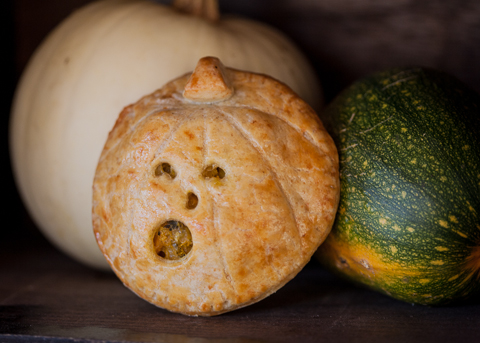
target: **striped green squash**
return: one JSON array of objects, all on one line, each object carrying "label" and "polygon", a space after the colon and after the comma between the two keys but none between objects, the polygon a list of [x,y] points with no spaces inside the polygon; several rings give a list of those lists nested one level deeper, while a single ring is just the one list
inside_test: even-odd
[{"label": "striped green squash", "polygon": [[480,96],[452,77],[434,70],[415,68],[390,70],[359,81],[340,94],[325,110],[323,119],[336,141],[340,156],[341,186],[341,199],[335,225],[331,234],[316,253],[323,265],[346,277],[401,300],[419,304],[438,305],[467,297],[480,290]]}]

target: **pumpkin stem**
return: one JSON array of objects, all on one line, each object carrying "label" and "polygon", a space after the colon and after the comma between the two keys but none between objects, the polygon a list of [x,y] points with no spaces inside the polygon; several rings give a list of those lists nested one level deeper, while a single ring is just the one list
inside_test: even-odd
[{"label": "pumpkin stem", "polygon": [[195,102],[210,103],[222,101],[226,100],[232,96],[234,92],[233,86],[232,86],[228,77],[226,69],[218,58],[214,57],[205,57],[200,59],[196,66],[185,87],[184,92],[184,98]]},{"label": "pumpkin stem", "polygon": [[211,22],[215,22],[219,20],[220,15],[218,5],[218,0],[173,0],[172,4],[173,8],[185,13],[203,18]]}]

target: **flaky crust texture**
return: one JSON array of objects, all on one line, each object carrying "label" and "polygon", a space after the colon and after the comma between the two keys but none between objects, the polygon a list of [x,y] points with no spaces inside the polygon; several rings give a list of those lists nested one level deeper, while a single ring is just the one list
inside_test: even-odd
[{"label": "flaky crust texture", "polygon": [[[333,141],[312,109],[286,86],[267,76],[227,69],[235,94],[227,100],[210,104],[194,103],[185,99],[182,94],[190,75],[185,75],[124,109],[110,133],[97,167],[93,188],[93,228],[100,248],[114,271],[124,284],[142,298],[164,309],[189,315],[211,316],[236,309],[258,301],[273,293],[294,277],[304,266],[331,230],[339,199],[338,155]],[[193,247],[185,257],[176,261],[166,260],[156,254],[153,244],[153,236],[160,225],[169,220],[182,221],[192,233]],[[209,165],[220,166],[225,172],[224,179],[206,178],[201,173]],[[155,168],[161,163],[169,163],[178,175],[173,179],[167,175],[155,176]],[[193,210],[185,207],[189,191],[198,197],[198,204]]]}]

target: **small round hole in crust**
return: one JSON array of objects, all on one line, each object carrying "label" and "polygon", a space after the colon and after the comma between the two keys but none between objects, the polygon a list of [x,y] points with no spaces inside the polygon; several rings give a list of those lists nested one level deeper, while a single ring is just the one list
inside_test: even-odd
[{"label": "small round hole in crust", "polygon": [[198,197],[194,194],[195,193],[189,192],[187,196],[187,200],[186,207],[188,209],[193,209],[197,207],[198,203]]},{"label": "small round hole in crust", "polygon": [[186,225],[179,221],[169,220],[159,226],[154,235],[153,241],[154,249],[158,256],[167,260],[176,260],[180,259],[189,253],[192,248],[193,244],[191,233]]},{"label": "small round hole in crust", "polygon": [[209,165],[203,170],[202,175],[203,177],[208,178],[214,178],[223,179],[225,176],[225,171],[221,168],[215,165]]},{"label": "small round hole in crust", "polygon": [[158,165],[155,170],[155,176],[160,176],[163,174],[168,174],[173,180],[176,176],[176,172],[171,166],[169,163],[163,162]]}]

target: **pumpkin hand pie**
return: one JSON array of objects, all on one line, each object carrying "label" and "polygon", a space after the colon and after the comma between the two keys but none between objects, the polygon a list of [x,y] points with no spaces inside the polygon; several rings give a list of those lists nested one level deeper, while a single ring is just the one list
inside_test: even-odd
[{"label": "pumpkin hand pie", "polygon": [[214,56],[200,59],[194,72],[178,78],[123,110],[109,136],[99,160],[93,186],[93,227],[98,244],[113,270],[125,285],[139,296],[155,305],[170,311],[191,315],[209,316],[223,313],[257,302],[278,290],[301,270],[331,230],[339,200],[338,154],[333,141],[312,109],[286,86],[267,76],[226,68]]}]

